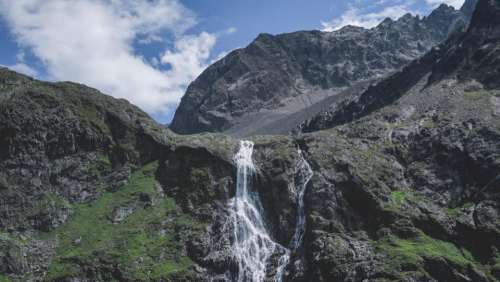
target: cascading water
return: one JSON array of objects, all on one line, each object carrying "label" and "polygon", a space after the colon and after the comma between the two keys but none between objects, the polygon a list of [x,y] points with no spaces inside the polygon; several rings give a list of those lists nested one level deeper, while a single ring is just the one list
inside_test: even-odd
[{"label": "cascading water", "polygon": [[258,282],[262,281],[266,278],[270,256],[277,252],[282,252],[286,249],[272,240],[267,232],[264,221],[261,214],[261,204],[257,193],[251,190],[252,188],[251,182],[254,176],[255,168],[252,160],[253,146],[254,144],[250,141],[241,141],[239,150],[234,159],[237,165],[237,177],[236,196],[231,202],[231,206],[234,235],[233,250],[234,254],[234,258],[238,265],[237,281],[247,281]]},{"label": "cascading water", "polygon": [[309,164],[303,156],[302,152],[299,147],[298,151],[299,159],[296,167],[295,190],[297,201],[297,214],[296,223],[294,231],[294,234],[290,243],[290,250],[287,250],[280,258],[274,281],[277,282],[281,282],[284,274],[284,271],[290,260],[290,251],[295,251],[300,247],[305,230],[305,223],[306,221],[304,203],[304,197],[307,185],[313,175],[313,172]]},{"label": "cascading water", "polygon": [[296,250],[301,244],[302,240],[305,230],[305,221],[306,221],[304,205],[304,197],[307,185],[313,175],[313,172],[309,164],[305,159],[300,149],[298,149],[299,160],[297,166],[297,175],[295,184],[298,204],[297,211],[297,217],[295,229],[290,246],[292,250]]},{"label": "cascading water", "polygon": [[[274,254],[279,256],[275,263],[274,281],[281,282],[286,267],[290,259],[290,250],[273,241],[267,231],[261,212],[261,204],[258,194],[253,190],[251,184],[255,171],[252,156],[254,144],[250,141],[240,141],[240,147],[234,158],[237,165],[237,172],[236,195],[230,202],[230,210],[234,233],[233,246],[233,255],[238,267],[234,280],[241,282],[245,281],[257,282],[264,281],[270,272],[268,268],[273,264],[269,261]],[[305,228],[304,196],[306,187],[313,174],[312,170],[299,149],[299,161],[297,165],[297,175],[295,181],[296,194],[298,203],[297,214],[297,220],[293,237],[290,246],[291,250],[295,250],[300,246]]]}]

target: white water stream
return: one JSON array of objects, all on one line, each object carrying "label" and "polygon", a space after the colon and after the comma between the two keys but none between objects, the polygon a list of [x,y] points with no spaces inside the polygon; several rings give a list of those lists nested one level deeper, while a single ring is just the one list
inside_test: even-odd
[{"label": "white water stream", "polygon": [[292,250],[296,250],[301,244],[305,230],[305,220],[306,222],[304,203],[304,197],[307,185],[313,175],[313,172],[309,164],[305,159],[300,149],[298,149],[299,159],[297,166],[297,176],[295,184],[297,197],[298,206],[297,209],[297,217],[295,229],[290,246]]},{"label": "white water stream", "polygon": [[[237,167],[236,197],[230,202],[230,208],[234,233],[233,254],[238,266],[238,272],[234,280],[241,282],[259,282],[264,281],[270,272],[268,268],[273,266],[270,260],[273,255],[279,255],[275,267],[274,281],[281,282],[286,267],[290,259],[290,250],[273,241],[268,232],[261,212],[262,208],[258,193],[253,190],[252,183],[255,171],[255,167],[252,158],[254,144],[250,141],[240,141],[239,150],[234,157]],[[305,228],[304,195],[306,186],[312,175],[312,170],[299,151],[300,159],[297,166],[298,176],[296,186],[296,192],[298,204],[297,221],[294,234],[290,246],[293,251],[300,246]]]},{"label": "white water stream", "polygon": [[287,250],[280,258],[276,272],[274,282],[281,282],[284,274],[284,271],[290,260],[290,251],[294,251],[300,248],[305,230],[305,224],[306,220],[304,202],[304,197],[307,185],[313,175],[313,172],[309,164],[303,156],[302,151],[298,149],[299,160],[296,166],[295,191],[297,199],[297,216],[294,234],[290,243],[290,250]]}]

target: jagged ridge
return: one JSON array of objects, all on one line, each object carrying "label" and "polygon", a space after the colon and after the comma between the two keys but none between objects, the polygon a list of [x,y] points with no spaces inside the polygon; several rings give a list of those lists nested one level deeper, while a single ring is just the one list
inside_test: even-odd
[{"label": "jagged ridge", "polygon": [[499,43],[498,10],[497,5],[494,1],[488,4],[482,2],[475,11],[473,19],[467,32],[454,36],[444,43],[389,78],[370,88],[354,100],[347,100],[343,104],[331,106],[330,110],[323,112],[301,125],[302,131],[307,132],[329,128],[358,119],[397,100],[426,76],[429,76],[425,85],[429,86],[446,78],[455,78],[461,81],[468,80],[476,80],[482,83],[486,88],[498,88],[499,84],[498,80],[499,74],[500,52],[497,47]]},{"label": "jagged ridge", "polygon": [[[395,21],[387,19],[378,26],[369,30],[357,27],[349,26],[334,32],[304,31],[274,36],[267,34],[262,34],[246,48],[234,51],[218,62],[211,66],[190,85],[177,110],[170,128],[178,133],[223,132],[234,135],[245,136],[257,133],[286,133],[310,113],[300,114],[287,124],[287,117],[327,98],[335,95],[349,87],[363,81],[378,79],[426,53],[431,47],[445,40],[453,31],[462,29],[468,22],[466,7],[462,12],[445,5],[441,5],[427,17],[421,18],[408,14]],[[318,111],[312,107],[311,111]]]}]

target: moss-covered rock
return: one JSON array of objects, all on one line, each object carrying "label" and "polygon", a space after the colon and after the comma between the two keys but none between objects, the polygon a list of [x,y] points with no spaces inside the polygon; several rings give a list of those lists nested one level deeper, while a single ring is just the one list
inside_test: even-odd
[{"label": "moss-covered rock", "polygon": [[[118,280],[147,281],[164,279],[168,280],[183,276],[193,279],[193,262],[186,254],[185,243],[189,236],[183,238],[181,234],[187,235],[203,228],[204,224],[183,213],[173,199],[165,196],[155,180],[157,164],[153,163],[143,167],[132,174],[129,183],[116,192],[106,192],[95,202],[76,206],[74,213],[65,225],[45,235],[56,238],[59,243],[47,276],[46,280],[56,280],[81,277],[98,280],[114,279]],[[134,210],[119,222],[113,223],[113,211],[121,207],[129,207]]]}]

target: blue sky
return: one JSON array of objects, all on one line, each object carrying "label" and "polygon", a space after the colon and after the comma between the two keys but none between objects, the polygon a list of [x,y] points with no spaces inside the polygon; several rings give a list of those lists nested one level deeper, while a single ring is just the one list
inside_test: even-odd
[{"label": "blue sky", "polygon": [[372,27],[386,17],[397,18],[408,12],[425,15],[442,2],[459,8],[463,0],[313,0],[143,0],[0,0],[0,64],[43,80],[69,80],[87,84],[115,97],[126,98],[149,113],[160,122],[169,122],[188,84],[211,63],[233,49],[246,46],[261,32],[276,34],[286,32],[317,29],[331,31],[348,24]]}]

